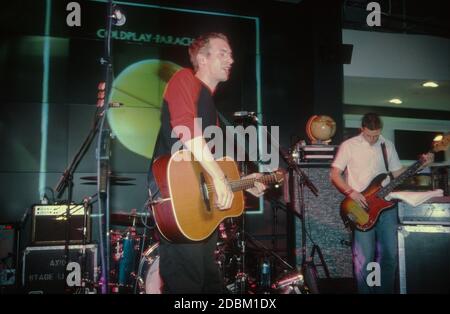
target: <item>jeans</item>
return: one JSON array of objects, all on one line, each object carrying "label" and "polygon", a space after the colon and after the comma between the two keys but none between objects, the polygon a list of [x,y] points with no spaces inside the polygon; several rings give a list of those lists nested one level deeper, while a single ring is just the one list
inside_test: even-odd
[{"label": "jeans", "polygon": [[[371,230],[364,232],[355,229],[353,243],[352,247],[354,272],[357,284],[358,293],[368,294],[369,293],[381,293],[386,294],[395,293],[395,286],[398,261],[398,245],[397,234],[398,220],[397,207],[386,210],[380,215],[377,223]],[[368,282],[372,283],[374,267],[370,267],[367,271],[367,265],[371,262],[378,262],[380,271],[380,285],[375,284],[374,286],[368,285],[366,280],[369,274],[372,274]]]}]

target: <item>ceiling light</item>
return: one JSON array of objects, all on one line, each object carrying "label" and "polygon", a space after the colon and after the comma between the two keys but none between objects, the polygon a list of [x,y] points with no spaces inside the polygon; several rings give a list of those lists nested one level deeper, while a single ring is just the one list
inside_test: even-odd
[{"label": "ceiling light", "polygon": [[423,87],[430,87],[434,88],[439,86],[436,82],[430,81],[428,81],[422,84]]},{"label": "ceiling light", "polygon": [[391,103],[396,104],[400,104],[403,102],[401,100],[397,98],[394,98],[388,101]]},{"label": "ceiling light", "polygon": [[438,135],[437,134],[433,140],[435,142],[439,142],[443,140],[443,135],[441,134]]}]

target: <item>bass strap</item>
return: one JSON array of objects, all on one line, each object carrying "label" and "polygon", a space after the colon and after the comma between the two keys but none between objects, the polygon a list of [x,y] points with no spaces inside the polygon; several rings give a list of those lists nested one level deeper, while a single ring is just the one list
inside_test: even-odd
[{"label": "bass strap", "polygon": [[382,152],[385,166],[387,172],[391,180],[394,179],[392,174],[389,170],[387,158],[387,152],[385,142],[382,142],[381,145]]}]

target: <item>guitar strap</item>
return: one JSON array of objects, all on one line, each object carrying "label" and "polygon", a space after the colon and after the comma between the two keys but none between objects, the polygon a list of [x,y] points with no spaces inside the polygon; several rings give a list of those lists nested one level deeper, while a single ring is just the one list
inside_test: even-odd
[{"label": "guitar strap", "polygon": [[387,152],[385,142],[382,142],[381,144],[382,154],[383,152],[383,157],[386,169],[387,172],[391,180],[395,178],[393,177],[392,173],[389,170],[387,158]]}]

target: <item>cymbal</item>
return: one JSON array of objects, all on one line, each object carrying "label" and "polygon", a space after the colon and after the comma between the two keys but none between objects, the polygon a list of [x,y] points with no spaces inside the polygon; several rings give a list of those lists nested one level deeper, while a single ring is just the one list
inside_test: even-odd
[{"label": "cymbal", "polygon": [[146,212],[144,213],[138,213],[134,212],[130,213],[124,212],[119,212],[115,213],[111,213],[110,218],[111,224],[125,226],[133,226],[133,220],[136,227],[137,226],[143,226],[141,218],[144,218],[150,216],[150,214]]},{"label": "cymbal", "polygon": [[[136,180],[135,178],[125,177],[110,175],[109,177],[110,181],[132,181]],[[93,181],[97,181],[97,176],[87,176],[85,177],[81,177],[80,179],[84,180]]]},{"label": "cymbal", "polygon": [[[136,185],[133,183],[128,183],[112,181],[110,183],[111,185],[122,186],[127,186]],[[84,182],[80,184],[87,185],[96,185],[97,183],[97,181],[94,181],[90,182]]]}]

